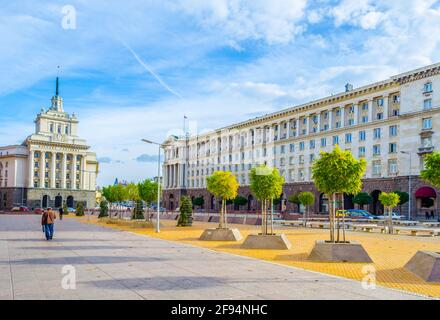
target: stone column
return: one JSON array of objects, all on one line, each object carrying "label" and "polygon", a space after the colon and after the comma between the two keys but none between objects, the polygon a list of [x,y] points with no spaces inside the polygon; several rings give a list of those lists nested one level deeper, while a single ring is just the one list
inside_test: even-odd
[{"label": "stone column", "polygon": [[308,135],[309,133],[309,129],[310,123],[309,119],[310,121],[310,116],[305,116],[304,119],[306,119],[305,129],[306,129],[305,135]]},{"label": "stone column", "polygon": [[383,118],[384,120],[388,118],[389,112],[389,97],[388,95],[384,95],[383,98]]},{"label": "stone column", "polygon": [[65,153],[63,153],[62,156],[61,174],[61,188],[64,189],[66,188],[66,180],[67,168],[66,170],[67,164],[67,154]]},{"label": "stone column", "polygon": [[90,190],[90,186],[87,187],[88,182],[87,179],[87,175],[89,175],[89,173],[87,173],[86,166],[86,157],[83,155],[81,158],[81,180],[80,184],[82,189],[85,190]]},{"label": "stone column", "polygon": [[72,177],[71,181],[72,186],[71,184],[72,189],[76,189],[76,175],[77,171],[76,168],[76,164],[77,158],[76,160],[77,155],[76,154],[72,154],[72,168],[71,173]]},{"label": "stone column", "polygon": [[321,130],[321,115],[320,111],[317,115],[317,132],[320,132]]},{"label": "stone column", "polygon": [[28,170],[29,168],[28,184],[28,188],[32,188],[34,187],[33,183],[34,177],[34,150],[30,150],[29,153],[29,165]]},{"label": "stone column", "polygon": [[372,122],[373,120],[373,99],[369,99],[368,102],[368,122]]},{"label": "stone column", "polygon": [[45,175],[46,169],[45,167],[46,163],[45,159],[46,155],[46,152],[45,151],[41,151],[41,155],[40,160],[41,161],[40,166],[40,186],[41,188],[45,188]]},{"label": "stone column", "polygon": [[290,120],[287,120],[286,123],[286,132],[285,130],[286,134],[286,138],[287,140],[290,136]]},{"label": "stone column", "polygon": [[333,129],[333,109],[330,109],[328,112],[328,129],[331,130]]},{"label": "stone column", "polygon": [[341,127],[345,127],[345,107],[341,107],[340,109],[341,113],[340,119],[341,123]]},{"label": "stone column", "polygon": [[354,112],[354,125],[357,125],[359,122],[359,105],[356,103],[353,104]]},{"label": "stone column", "polygon": [[297,138],[300,134],[300,121],[298,117],[296,120],[295,118],[296,124],[296,136]]},{"label": "stone column", "polygon": [[56,152],[52,152],[51,157],[51,171],[50,182],[50,186],[51,188],[55,188],[56,186]]}]

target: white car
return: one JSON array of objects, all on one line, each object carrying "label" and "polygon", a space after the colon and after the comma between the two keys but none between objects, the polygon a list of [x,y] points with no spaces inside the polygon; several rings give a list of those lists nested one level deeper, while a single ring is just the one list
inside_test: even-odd
[{"label": "white car", "polygon": [[[394,212],[392,212],[392,219],[394,220],[398,220],[402,219],[403,216],[400,215]],[[380,219],[388,219],[389,217],[390,216],[386,213],[385,213],[382,215],[375,216],[375,218]]]}]

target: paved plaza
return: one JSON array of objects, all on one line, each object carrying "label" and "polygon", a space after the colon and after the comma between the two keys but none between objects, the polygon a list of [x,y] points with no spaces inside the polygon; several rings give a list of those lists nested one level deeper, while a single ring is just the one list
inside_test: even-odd
[{"label": "paved plaza", "polygon": [[[46,241],[41,230],[40,217],[33,215],[0,215],[0,299],[362,299],[423,299],[419,296],[381,287],[371,290],[363,289],[360,282],[331,276],[254,259],[206,249],[103,227],[92,224],[85,224],[73,219],[58,220],[55,229],[55,240]],[[62,270],[65,265],[73,265],[76,275],[76,289],[63,289],[61,285],[63,276]]]}]

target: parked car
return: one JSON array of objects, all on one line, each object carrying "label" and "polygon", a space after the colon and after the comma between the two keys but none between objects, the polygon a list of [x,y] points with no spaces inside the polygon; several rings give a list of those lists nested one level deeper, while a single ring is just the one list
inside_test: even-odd
[{"label": "parked car", "polygon": [[74,208],[68,207],[67,209],[68,213],[75,213],[76,210]]},{"label": "parked car", "polygon": [[13,212],[28,212],[31,210],[28,207],[24,206],[20,206],[18,207],[14,207],[10,210]]},{"label": "parked car", "polygon": [[41,215],[42,214],[44,210],[41,208],[35,208],[34,211],[35,214],[40,214]]},{"label": "parked car", "polygon": [[[392,212],[392,219],[395,220],[399,220],[403,218],[404,217],[395,212]],[[383,214],[385,215],[378,215],[374,217],[377,219],[388,219],[389,217],[387,213]]]},{"label": "parked car", "polygon": [[372,214],[365,210],[357,209],[351,209],[347,210],[348,213],[350,218],[357,219],[375,219],[375,218]]}]

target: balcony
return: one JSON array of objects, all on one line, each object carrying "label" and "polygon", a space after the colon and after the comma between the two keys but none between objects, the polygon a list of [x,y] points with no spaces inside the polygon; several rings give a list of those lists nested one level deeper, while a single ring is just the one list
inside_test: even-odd
[{"label": "balcony", "polygon": [[418,148],[418,155],[421,155],[419,156],[426,154],[432,153],[434,150],[434,146],[423,146]]}]

